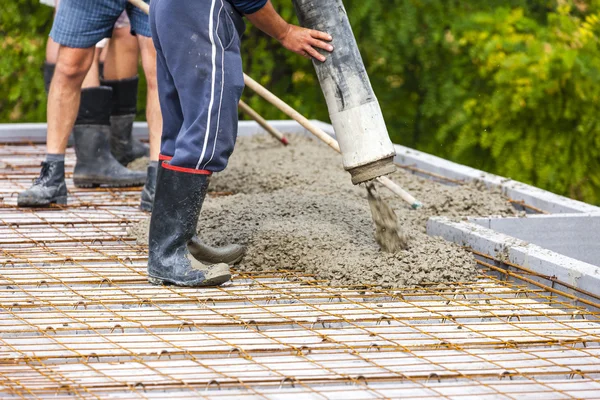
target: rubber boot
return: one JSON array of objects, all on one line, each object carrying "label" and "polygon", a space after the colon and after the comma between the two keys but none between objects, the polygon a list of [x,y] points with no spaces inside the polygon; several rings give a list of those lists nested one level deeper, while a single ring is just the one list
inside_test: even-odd
[{"label": "rubber boot", "polygon": [[100,186],[113,187],[142,186],[146,178],[146,172],[129,170],[120,164],[112,155],[110,149],[110,117],[112,90],[106,87],[84,88],[81,93],[81,100],[79,112],[73,131],[74,142],[77,161],[74,171],[73,180],[76,187],[96,187]]},{"label": "rubber boot", "polygon": [[65,178],[64,161],[54,161],[50,162],[42,162],[42,168],[39,176],[35,181],[31,188],[19,193],[17,203],[19,207],[44,207],[53,204],[67,204],[67,190],[65,182]]},{"label": "rubber boot", "polygon": [[215,286],[222,284],[230,280],[231,273],[227,264],[206,265],[196,260],[191,254],[188,248],[189,243],[195,235],[198,218],[206,193],[208,185],[207,175],[176,171],[164,167],[158,176],[153,210],[150,223],[149,240],[148,277],[149,282],[156,285],[171,284],[190,287]]},{"label": "rubber boot", "polygon": [[47,95],[49,92],[50,85],[53,77],[56,65],[57,64],[53,64],[46,62],[44,62],[43,68],[42,70],[43,72],[43,76],[45,91]]},{"label": "rubber boot", "polygon": [[113,92],[113,105],[110,118],[111,128],[111,151],[113,155],[122,165],[126,166],[135,159],[149,155],[149,147],[144,144],[132,136],[133,124],[136,116],[137,106],[137,99],[138,77],[119,80],[102,80],[101,84],[112,88]]},{"label": "rubber boot", "polygon": [[245,246],[234,244],[227,245],[222,247],[215,247],[209,246],[203,242],[196,236],[194,236],[188,245],[188,249],[194,258],[203,263],[208,264],[225,263],[231,265],[239,263],[245,254],[246,250]]},{"label": "rubber boot", "polygon": [[147,173],[146,182],[142,191],[141,198],[140,208],[142,211],[151,212],[153,207],[158,169],[160,169],[161,162],[159,161],[159,166],[157,166],[150,164],[147,169]]}]

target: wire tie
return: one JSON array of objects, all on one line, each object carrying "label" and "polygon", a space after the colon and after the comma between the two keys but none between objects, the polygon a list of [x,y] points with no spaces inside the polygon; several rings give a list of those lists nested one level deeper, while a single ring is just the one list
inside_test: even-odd
[{"label": "wire tie", "polygon": [[111,287],[110,286],[112,285],[112,281],[108,278],[103,278],[98,287],[103,287],[101,286],[105,283],[107,283],[107,286]]},{"label": "wire tie", "polygon": [[58,395],[63,389],[67,391],[67,395],[71,395],[70,385],[66,384],[61,384],[57,389],[55,393],[55,396],[59,396]]},{"label": "wire tie", "polygon": [[178,332],[182,331],[186,325],[187,326],[188,326],[189,331],[192,331],[192,329],[191,325],[194,324],[188,321],[183,321],[179,327],[178,328]]},{"label": "wire tie", "polygon": [[391,323],[390,318],[384,315],[382,315],[378,320],[377,324],[375,325],[380,325],[381,323],[381,322],[385,321],[389,324],[387,325],[391,325]]},{"label": "wire tie", "polygon": [[10,311],[12,311],[15,307],[20,309],[19,304],[17,303],[13,303],[9,308]]},{"label": "wire tie", "polygon": [[117,325],[114,325],[110,332],[111,333],[113,333],[117,328],[121,329],[122,333],[124,333],[124,328],[119,324],[115,324]]},{"label": "wire tie", "polygon": [[[295,351],[297,356],[304,356],[309,354],[313,351],[307,346],[305,345],[299,348],[294,348]],[[306,355],[305,353],[306,350]]]},{"label": "wire tie", "polygon": [[164,349],[159,352],[157,352],[158,359],[160,360],[164,353],[165,354],[166,354],[169,359],[171,359],[171,357],[168,350]]},{"label": "wire tie", "polygon": [[49,288],[49,286],[47,282],[45,281],[47,280],[42,280],[38,282],[37,287],[38,288],[42,285],[44,285]]},{"label": "wire tie", "polygon": [[207,298],[204,302],[205,307],[206,305],[209,301],[212,302],[213,308],[216,304],[215,301],[211,298]]},{"label": "wire tie", "polygon": [[260,330],[259,326],[255,320],[249,320],[245,325],[246,329],[250,329],[249,328],[250,325],[254,325],[257,331],[261,331]]},{"label": "wire tie", "polygon": [[98,243],[103,246],[103,243],[101,239],[96,238],[92,240],[90,244],[93,245],[97,243]]},{"label": "wire tie", "polygon": [[11,265],[14,269],[15,265],[13,261],[5,261],[7,262],[3,263],[4,268],[5,267],[9,265],[10,263]]},{"label": "wire tie", "polygon": [[447,341],[442,341],[438,343],[437,348],[443,348],[441,347],[451,348],[451,343]]},{"label": "wire tie", "polygon": [[54,331],[54,334],[58,333],[57,332],[55,328],[51,326],[47,326],[45,329],[46,332],[50,331]]},{"label": "wire tie", "polygon": [[579,310],[577,310],[571,315],[571,319],[574,320],[575,320],[578,315],[581,316],[581,319],[584,320],[586,319],[584,314]]},{"label": "wire tie", "polygon": [[454,321],[453,315],[451,314],[446,314],[445,317],[442,318],[441,321],[442,324],[446,322],[447,320],[451,320]]},{"label": "wire tie", "polygon": [[234,352],[238,352],[238,356],[239,355],[241,354],[241,350],[239,348],[235,347],[234,347],[229,351],[228,356],[228,358],[231,357],[232,353]]},{"label": "wire tie", "polygon": [[93,352],[91,353],[85,357],[85,362],[89,362],[90,359],[95,358],[96,358],[97,361],[100,362],[100,359],[97,353]]},{"label": "wire tie", "polygon": [[570,379],[574,379],[577,376],[581,376],[582,379],[585,379],[585,376],[581,369],[575,369],[569,376],[568,378]]},{"label": "wire tie", "polygon": [[428,383],[429,382],[431,378],[436,378],[438,382],[438,383],[442,383],[441,382],[440,376],[436,373],[430,373],[427,379],[426,378],[426,383]]},{"label": "wire tie", "polygon": [[221,386],[219,382],[218,381],[213,379],[206,384],[205,391],[209,391],[208,390],[212,384],[216,384],[218,390],[221,390]]},{"label": "wire tie", "polygon": [[124,258],[123,261],[129,261],[130,264],[133,264],[133,259],[132,261],[131,257],[128,256]]},{"label": "wire tie", "polygon": [[519,322],[521,321],[521,317],[519,315],[513,314],[507,318],[507,322],[509,322],[514,318],[516,318]]},{"label": "wire tie", "polygon": [[87,306],[85,302],[84,301],[80,301],[76,303],[73,307],[74,310],[78,308],[80,306],[78,305],[83,305],[84,309],[87,309]]},{"label": "wire tie", "polygon": [[499,380],[501,380],[506,377],[510,378],[509,379],[509,380],[513,380],[512,373],[507,370],[506,370],[499,375]]},{"label": "wire tie", "polygon": [[339,299],[338,300],[340,303],[343,302],[342,297],[340,294],[334,294],[333,296],[329,298],[328,302],[330,303],[334,301],[335,299]]},{"label": "wire tie", "polygon": [[135,389],[139,386],[141,386],[144,392],[146,392],[146,390],[145,386],[143,382],[138,382],[134,385],[134,389]]},{"label": "wire tie", "polygon": [[358,385],[359,381],[364,381],[364,384],[367,385],[368,385],[368,382],[365,376],[361,375],[358,375],[354,380],[354,386]]},{"label": "wire tie", "polygon": [[283,385],[287,382],[289,382],[292,388],[295,388],[295,378],[290,377],[286,377],[285,378],[284,377],[280,383],[279,388],[280,389],[282,389]]},{"label": "wire tie", "polygon": [[381,350],[378,344],[374,343],[373,343],[368,347],[367,352],[371,352],[369,351],[373,348],[375,348],[379,353]]}]

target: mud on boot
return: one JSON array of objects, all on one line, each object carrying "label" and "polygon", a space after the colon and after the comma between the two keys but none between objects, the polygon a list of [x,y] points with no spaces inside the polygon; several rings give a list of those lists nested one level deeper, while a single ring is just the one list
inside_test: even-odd
[{"label": "mud on boot", "polygon": [[190,287],[215,286],[227,282],[231,277],[231,273],[227,264],[220,263],[213,265],[207,265],[196,260],[192,255],[188,246],[195,236],[198,219],[208,186],[208,171],[190,170],[184,168],[172,167],[164,161],[157,178],[154,205],[150,223],[149,240],[148,281],[153,284],[171,284]]},{"label": "mud on boot", "polygon": [[135,119],[137,110],[137,100],[138,76],[120,80],[102,80],[100,85],[112,88],[112,106],[110,119],[111,131],[111,138],[110,142],[112,154],[121,164],[125,166],[136,159],[149,155],[149,147],[132,136],[133,128],[133,123]]},{"label": "mud on boot", "polygon": [[35,181],[31,188],[19,193],[17,203],[19,207],[44,207],[53,204],[67,204],[67,190],[64,175],[64,161],[53,161],[47,162],[42,162],[42,168],[39,176]]},{"label": "mud on boot", "polygon": [[74,144],[77,160],[73,176],[74,186],[86,188],[102,186],[111,187],[143,186],[146,178],[146,172],[129,170],[118,162],[111,153],[110,146],[110,117],[112,89],[104,87],[84,88],[81,93],[81,102],[78,116],[73,129]]},{"label": "mud on boot", "polygon": [[152,212],[155,193],[157,176],[160,163],[150,162],[147,169],[147,175],[146,182],[143,188],[141,195],[140,209],[143,211]]}]

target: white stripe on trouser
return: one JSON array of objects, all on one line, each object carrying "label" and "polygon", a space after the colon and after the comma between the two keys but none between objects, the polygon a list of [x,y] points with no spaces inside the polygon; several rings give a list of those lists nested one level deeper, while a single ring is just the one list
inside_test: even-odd
[{"label": "white stripe on trouser", "polygon": [[212,161],[216,148],[217,140],[219,132],[220,118],[222,103],[224,88],[225,69],[224,66],[224,54],[225,52],[223,44],[218,34],[221,13],[224,7],[223,1],[221,0],[221,7],[218,14],[218,19],[216,31],[217,33],[217,39],[221,48],[221,88],[219,96],[219,103],[217,115],[217,121],[211,157],[203,166],[202,169],[205,169],[208,164]]},{"label": "white stripe on trouser", "polygon": [[209,105],[206,130],[203,147],[200,157],[196,166],[196,169],[199,169],[201,162],[205,155],[209,136],[210,132],[211,120],[212,109],[214,101],[215,82],[216,66],[216,45],[215,45],[213,29],[214,23],[214,8],[216,0],[212,0],[211,5],[209,25],[209,37],[211,42],[212,48],[212,71],[211,94],[211,99]]}]

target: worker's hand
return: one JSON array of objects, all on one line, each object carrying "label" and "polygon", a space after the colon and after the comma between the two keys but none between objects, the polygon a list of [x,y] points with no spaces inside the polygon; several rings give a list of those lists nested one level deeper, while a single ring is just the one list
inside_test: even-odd
[{"label": "worker's hand", "polygon": [[329,52],[333,51],[333,46],[328,43],[333,38],[328,34],[320,31],[303,28],[292,24],[288,24],[287,29],[281,36],[277,38],[285,48],[303,56],[307,58],[314,58],[322,62],[326,61],[326,57],[318,52],[315,48],[319,48]]}]

